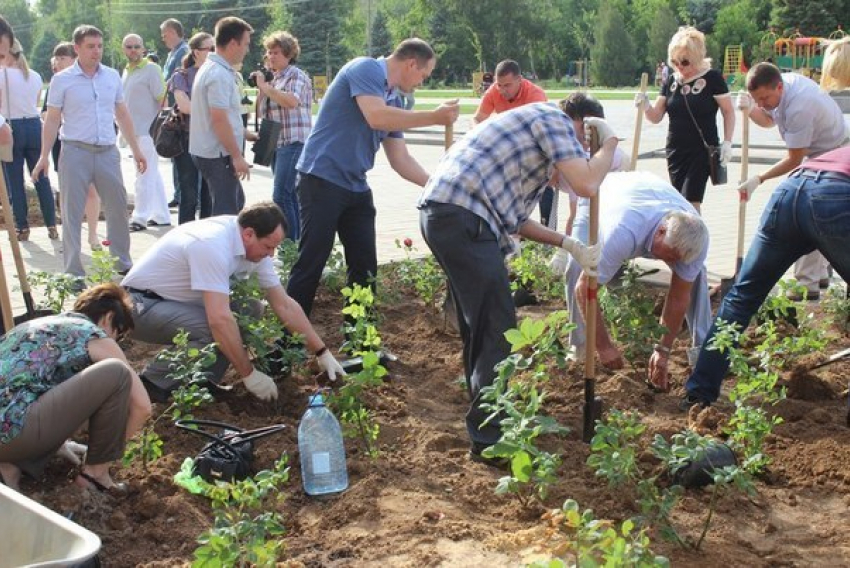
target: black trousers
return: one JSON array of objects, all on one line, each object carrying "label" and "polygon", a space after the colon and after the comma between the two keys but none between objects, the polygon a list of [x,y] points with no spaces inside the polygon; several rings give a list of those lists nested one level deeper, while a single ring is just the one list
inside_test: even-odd
[{"label": "black trousers", "polygon": [[364,287],[370,285],[377,272],[377,261],[375,227],[376,212],[371,191],[363,192],[353,192],[314,175],[302,174],[297,189],[300,207],[301,235],[298,258],[291,271],[286,292],[300,304],[309,317],[324,267],[333,247],[337,233],[344,248],[348,285],[358,284]]},{"label": "black trousers", "polygon": [[496,237],[484,220],[466,209],[452,204],[431,203],[425,206],[420,213],[420,224],[423,236],[446,274],[457,309],[460,331],[463,344],[463,362],[471,403],[466,419],[467,429],[474,445],[480,447],[495,444],[501,436],[500,418],[481,426],[488,414],[480,409],[481,389],[491,385],[496,377],[495,365],[510,355],[510,347],[504,336],[505,331],[516,327],[516,315],[503,255]]}]

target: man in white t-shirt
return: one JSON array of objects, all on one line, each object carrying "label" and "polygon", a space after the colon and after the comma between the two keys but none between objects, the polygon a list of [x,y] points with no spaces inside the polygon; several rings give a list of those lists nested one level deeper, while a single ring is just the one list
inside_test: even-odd
[{"label": "man in white t-shirt", "polygon": [[[277,388],[271,377],[254,368],[243,343],[230,300],[230,278],[245,279],[255,273],[271,307],[284,325],[292,332],[303,336],[308,351],[314,353],[319,363],[332,380],[344,372],[311,325],[300,306],[287,295],[274,269],[271,257],[284,237],[286,224],[282,211],[272,202],[262,202],[243,209],[238,216],[219,216],[181,225],[158,240],[133,267],[122,282],[133,299],[134,338],[154,344],[169,344],[180,329],[188,331],[190,345],[199,348],[215,341],[218,348],[218,360],[208,371],[212,382],[219,384],[229,364],[234,367],[247,389],[260,399],[266,400],[277,397]],[[169,363],[152,360],[140,374],[153,400],[164,401],[176,386],[167,376]]]},{"label": "man in white t-shirt", "polygon": [[[802,164],[805,159],[819,156],[826,152],[848,144],[848,133],[841,110],[837,103],[813,81],[797,73],[781,73],[777,67],[769,63],[759,63],[750,70],[747,77],[747,92],[741,91],[738,97],[738,108],[749,112],[750,120],[766,129],[776,126],[787,147],[787,156],[763,173],[752,176],[738,188],[744,200],[748,200],[753,191],[766,180],[785,175]],[[795,264],[795,278],[806,287],[808,300],[819,300],[821,281],[824,287],[828,285],[827,264],[822,254],[815,251],[800,258]]]},{"label": "man in white t-shirt", "polygon": [[[670,286],[659,322],[668,330],[657,343],[649,363],[650,379],[656,387],[667,390],[667,359],[684,320],[688,319],[695,356],[712,323],[705,265],[709,242],[708,229],[695,209],[671,184],[652,174],[643,172],[615,172],[607,175],[600,189],[600,212],[598,241],[601,246],[598,281],[601,286],[610,282],[624,262],[636,258],[652,258],[664,261],[672,271]],[[571,333],[571,344],[581,349],[585,343],[584,312],[587,294],[588,277],[572,259],[566,272],[566,287],[570,316],[577,329]],[[624,364],[620,351],[610,338],[600,311],[597,315],[597,350],[600,361],[608,368],[621,368]],[[588,243],[589,206],[583,203],[579,208],[572,236]]]}]

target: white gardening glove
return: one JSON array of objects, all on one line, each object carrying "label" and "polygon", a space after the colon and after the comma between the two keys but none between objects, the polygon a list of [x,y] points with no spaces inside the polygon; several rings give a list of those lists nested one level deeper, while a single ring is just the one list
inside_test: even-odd
[{"label": "white gardening glove", "polygon": [[590,127],[594,127],[598,133],[600,144],[603,144],[607,141],[612,138],[616,139],[616,135],[614,131],[605,120],[597,117],[585,117],[584,122],[586,131]]},{"label": "white gardening glove", "polygon": [[597,277],[597,266],[599,262],[601,249],[599,244],[588,246],[569,236],[565,236],[561,243],[561,248],[569,252],[582,268],[589,277]]},{"label": "white gardening glove", "polygon": [[730,141],[723,141],[721,148],[721,152],[720,156],[721,162],[724,167],[728,165],[732,158],[733,153],[732,144]]},{"label": "white gardening glove", "polygon": [[71,440],[67,440],[59,450],[58,449],[57,455],[68,461],[74,465],[80,465],[87,451],[87,445],[77,443]]},{"label": "white gardening glove", "polygon": [[267,401],[277,399],[278,395],[278,389],[272,378],[264,373],[254,368],[251,374],[243,379],[244,386],[255,396],[261,400]]},{"label": "white gardening glove", "polygon": [[750,197],[755,190],[761,183],[761,181],[758,175],[754,175],[747,180],[738,187],[739,192],[743,201],[749,201]]},{"label": "white gardening glove", "polygon": [[748,92],[744,90],[739,90],[736,99],[736,106],[738,110],[743,110],[749,112],[752,107],[752,99]]},{"label": "white gardening glove", "polygon": [[560,277],[560,276],[564,275],[569,258],[567,251],[563,249],[558,249],[549,261],[548,265],[553,274]]},{"label": "white gardening glove", "polygon": [[647,94],[643,92],[636,92],[634,99],[634,107],[644,110],[648,109],[651,105],[650,104],[649,99]]},{"label": "white gardening glove", "polygon": [[329,350],[325,350],[317,359],[317,361],[320,366],[327,374],[331,382],[336,381],[337,375],[345,377],[346,373],[342,367]]}]

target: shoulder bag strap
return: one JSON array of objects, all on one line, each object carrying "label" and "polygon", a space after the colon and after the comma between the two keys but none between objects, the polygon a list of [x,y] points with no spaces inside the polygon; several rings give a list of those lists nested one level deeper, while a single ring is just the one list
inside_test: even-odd
[{"label": "shoulder bag strap", "polygon": [[11,100],[9,88],[8,69],[4,67],[5,89],[5,93],[4,93],[7,105],[7,111],[8,113],[6,117],[7,120],[11,120]]},{"label": "shoulder bag strap", "polygon": [[704,146],[708,150],[710,150],[710,147],[707,143],[704,137],[703,133],[694,116],[690,108],[688,101],[688,96],[684,92],[684,83],[679,90],[683,98],[686,108],[691,119],[699,134],[701,140]]}]

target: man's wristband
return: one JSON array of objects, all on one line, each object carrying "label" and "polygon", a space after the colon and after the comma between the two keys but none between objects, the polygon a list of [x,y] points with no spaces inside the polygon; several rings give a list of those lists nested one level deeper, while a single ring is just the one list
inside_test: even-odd
[{"label": "man's wristband", "polygon": [[315,357],[317,358],[321,357],[324,353],[328,351],[328,350],[327,346],[323,346],[323,347],[316,351],[315,353]]},{"label": "man's wristband", "polygon": [[671,348],[669,347],[664,346],[663,344],[658,343],[654,345],[653,350],[665,356],[669,356],[671,352]]}]

